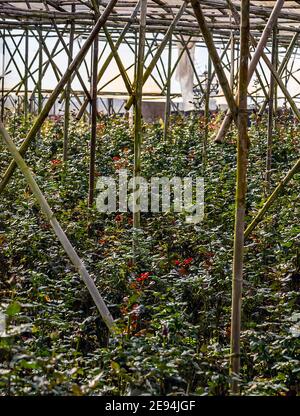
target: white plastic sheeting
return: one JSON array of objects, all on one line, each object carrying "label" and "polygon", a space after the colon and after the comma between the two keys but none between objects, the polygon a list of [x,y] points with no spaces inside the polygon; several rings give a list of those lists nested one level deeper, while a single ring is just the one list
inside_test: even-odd
[{"label": "white plastic sheeting", "polygon": [[[194,109],[193,98],[194,73],[187,51],[185,50],[178,64],[176,75],[176,80],[179,82],[181,90],[182,98],[183,111],[190,111]],[[190,56],[194,63],[195,57],[195,46],[194,42],[191,42],[186,45],[186,47],[189,51]],[[178,55],[182,54],[183,45],[178,45]]]}]

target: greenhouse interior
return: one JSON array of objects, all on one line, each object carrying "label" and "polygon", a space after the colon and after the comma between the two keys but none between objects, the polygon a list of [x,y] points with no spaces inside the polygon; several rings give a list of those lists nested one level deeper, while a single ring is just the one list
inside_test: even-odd
[{"label": "greenhouse interior", "polygon": [[137,396],[191,398],[206,396],[300,396],[300,156],[300,1],[218,0],[0,0],[0,324],[0,396]]}]

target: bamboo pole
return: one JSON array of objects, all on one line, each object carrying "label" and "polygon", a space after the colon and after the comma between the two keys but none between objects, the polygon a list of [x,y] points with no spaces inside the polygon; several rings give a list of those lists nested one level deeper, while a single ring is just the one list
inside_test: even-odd
[{"label": "bamboo pole", "polygon": [[[64,40],[63,36],[60,32],[55,22],[52,22],[59,40],[62,44],[63,45],[63,49],[67,54],[70,63],[74,57],[70,54],[71,48],[73,52],[74,47],[75,33],[73,35],[73,42],[72,49],[70,44],[69,43],[69,47]],[[90,93],[87,88],[78,69],[76,68],[69,81],[72,84],[73,79],[77,76],[79,81],[86,96],[89,102],[91,99]],[[62,96],[58,99],[61,103],[65,97],[66,91],[67,90],[64,90],[61,95]],[[73,24],[74,23],[71,23],[71,28]],[[70,39],[71,41],[71,36]]]},{"label": "bamboo pole", "polygon": [[[15,56],[17,52],[20,54],[18,47],[16,47],[14,51],[13,53],[11,50],[11,49],[7,43],[7,42],[4,36],[3,39],[3,41],[5,45],[7,51],[10,57],[10,60],[6,66],[7,69],[10,64],[10,62],[13,62],[15,68],[18,73],[19,77],[22,78],[22,74],[18,63],[15,58]],[[13,43],[15,43],[11,35],[10,31],[7,31],[8,36],[13,40]],[[21,42],[21,40],[20,39],[18,46]],[[16,44],[14,45],[16,46]]]},{"label": "bamboo pole", "polygon": [[[278,72],[278,74],[281,78],[285,70],[293,52],[297,41],[299,36],[299,35],[298,31],[292,38],[290,43],[287,48],[286,53],[279,67]],[[269,97],[264,101],[264,102],[260,109],[259,114],[263,114],[268,103]],[[285,87],[287,90],[287,84],[286,82]]]},{"label": "bamboo pole", "polygon": [[41,113],[42,109],[43,100],[42,93],[42,75],[43,57],[42,38],[42,30],[40,25],[36,28],[38,29],[39,47],[39,54],[38,63],[39,67],[38,76],[38,113]]},{"label": "bamboo pole", "polygon": [[[65,101],[64,124],[64,128],[63,151],[63,161],[67,161],[68,157],[68,149],[69,135],[70,113],[70,109],[71,87],[71,77],[67,83],[65,91]],[[74,37],[75,25],[73,20],[70,24],[69,44],[68,67],[71,63],[73,58],[73,49]],[[72,13],[76,11],[75,5],[72,5]]]},{"label": "bamboo pole", "polygon": [[[263,52],[269,37],[277,20],[277,18],[284,4],[284,0],[277,0],[274,6],[271,14],[258,43],[254,54],[249,65],[248,78],[248,84],[249,84],[254,73],[256,67],[261,56],[263,56]],[[233,119],[232,111],[229,106],[229,110],[227,112],[215,139],[216,143],[222,143]],[[233,2],[226,0],[229,4]],[[234,6],[232,3],[233,8],[234,10]]]},{"label": "bamboo pole", "polygon": [[[164,49],[172,35],[173,32],[179,20],[183,14],[186,8],[186,0],[184,0],[176,16],[169,27],[166,34],[160,44],[152,60],[149,64],[145,72],[144,73],[142,81],[143,86],[151,74],[161,55]],[[131,95],[128,100],[124,108],[128,111],[131,107],[134,101],[134,97],[135,96]]]},{"label": "bamboo pole", "polygon": [[[275,37],[274,44],[274,58],[273,55],[273,50],[272,53],[272,65],[275,71],[278,71],[278,52],[279,40],[278,42],[279,31],[277,25],[275,25],[273,31],[273,37]],[[278,109],[278,85],[275,77],[274,84],[274,112],[276,116]],[[274,119],[274,123],[276,123],[276,119]],[[274,74],[273,77],[274,79]]]},{"label": "bamboo pole", "polygon": [[284,188],[293,177],[296,174],[300,171],[300,158],[296,162],[279,184],[276,187],[270,196],[268,197],[263,206],[258,212],[246,229],[244,234],[244,238],[247,239],[254,229],[259,223],[263,218],[265,214],[272,205],[276,199],[283,190]]},{"label": "bamboo pole", "polygon": [[28,68],[28,64],[29,44],[29,36],[28,29],[25,29],[25,41],[24,60],[25,58],[24,67],[24,115],[25,121],[29,120],[28,119],[28,73],[27,75]]},{"label": "bamboo pole", "polygon": [[235,72],[235,37],[233,32],[231,36],[230,51],[230,86],[233,92],[234,92],[234,88]]},{"label": "bamboo pole", "polygon": [[[150,42],[146,38],[145,40],[148,51],[152,58],[153,58],[154,54],[154,52],[152,49],[156,50],[156,46],[153,42],[150,46]],[[164,78],[161,69],[162,69],[165,74],[165,70],[164,68],[160,68],[158,64],[156,67],[156,70],[159,78],[159,82],[161,83],[162,86],[164,83]],[[161,56],[159,59],[160,66],[162,62]],[[154,48],[152,48],[153,46],[154,45]],[[167,78],[166,75],[165,78]]]},{"label": "bamboo pole", "polygon": [[[141,172],[141,155],[142,133],[142,103],[143,77],[145,46],[146,26],[147,4],[147,0],[141,0],[140,23],[138,47],[137,62],[137,66],[135,84],[134,114],[134,172],[133,176],[134,178],[133,189],[136,190],[135,178],[140,176]],[[140,210],[136,210],[133,214],[133,225],[134,229],[140,228]]]},{"label": "bamboo pole", "polygon": [[167,141],[168,134],[170,121],[171,100],[171,88],[172,58],[172,36],[169,41],[168,54],[168,63],[167,78],[166,82],[167,86],[166,97],[165,109],[164,126],[164,141]]},{"label": "bamboo pole", "polygon": [[[275,70],[272,64],[263,51],[262,50],[261,56],[274,77],[279,86],[290,105],[296,117],[300,120],[300,112],[288,91],[282,80],[280,73]],[[225,136],[226,132],[230,125],[232,117],[228,111],[227,112],[216,138],[216,142],[221,142]],[[231,0],[226,0],[233,14],[235,21],[239,23],[239,15],[236,9]],[[287,56],[291,54],[295,43],[297,38],[294,36],[288,49]],[[250,35],[250,40],[253,46],[258,48],[258,45],[254,37]],[[284,68],[287,63],[289,58],[287,57],[280,67],[279,71]],[[250,74],[248,78],[248,82],[249,84],[252,75]],[[273,17],[273,23],[276,23],[275,17]],[[250,63],[250,68],[253,59],[253,57]],[[265,77],[263,70],[262,71]],[[260,112],[261,115],[261,109]]]},{"label": "bamboo pole", "polygon": [[243,271],[244,231],[247,184],[247,175],[248,153],[249,144],[248,131],[247,91],[248,81],[249,32],[249,0],[242,0],[241,5],[240,47],[239,77],[238,96],[238,132],[237,155],[236,190],[235,215],[234,248],[233,263],[232,292],[231,331],[230,373],[232,377],[232,394],[239,394],[239,383],[237,379],[240,374],[240,336]]},{"label": "bamboo pole", "polygon": [[1,35],[2,39],[3,39],[2,48],[2,70],[1,89],[1,121],[3,124],[4,120],[5,104],[4,88],[5,86],[5,51],[6,49],[4,40],[5,36],[5,29],[4,29]]},{"label": "bamboo pole", "polygon": [[205,103],[204,116],[205,128],[203,144],[202,155],[203,175],[204,174],[207,160],[207,151],[208,137],[209,131],[210,109],[210,94],[211,76],[212,68],[210,55],[208,55],[207,74],[207,80],[205,94]]},{"label": "bamboo pole", "polygon": [[132,88],[130,80],[122,62],[116,49],[113,42],[108,30],[106,28],[104,24],[103,30],[104,32],[110,47],[113,54],[113,56],[116,62],[121,75],[127,91],[130,96],[132,93]]},{"label": "bamboo pole", "polygon": [[[154,45],[157,39],[158,35],[158,33],[156,33],[152,42],[150,46],[145,54],[144,63],[144,67],[147,71],[148,65],[146,65],[147,60],[150,55],[152,56],[152,48]],[[150,76],[161,91],[162,91],[163,87],[160,83],[159,81],[151,72],[149,76]],[[127,44],[134,54],[134,55],[137,59],[137,53],[134,47],[125,39],[126,44]],[[134,65],[134,67],[136,67],[136,61]],[[136,78],[134,75],[134,79]]]},{"label": "bamboo pole", "polygon": [[[230,39],[229,39],[223,51],[220,56],[220,60],[222,61],[230,45]],[[214,69],[211,74],[209,86],[211,87],[211,85],[216,74]],[[201,106],[205,98],[205,94],[204,94],[201,99],[199,103],[200,107]]]},{"label": "bamboo pole", "polygon": [[113,331],[114,320],[109,311],[94,282],[90,276],[86,268],[68,239],[65,233],[61,227],[43,194],[40,189],[33,175],[4,127],[2,123],[0,123],[0,133],[8,149],[27,181],[27,182],[47,219],[50,223],[57,237],[61,243],[66,253],[74,266],[81,276],[89,292],[92,297],[103,320],[110,331]]},{"label": "bamboo pole", "polygon": [[[99,83],[110,63],[113,58],[113,52],[111,51],[107,58],[101,67],[97,78],[97,82]],[[117,41],[114,46],[116,51],[117,51],[122,42],[129,30],[131,25],[131,21],[124,26],[124,27]],[[89,101],[86,99],[82,105],[76,117],[79,120],[82,116],[86,107],[87,107]],[[140,0],[135,7],[131,15],[131,18],[135,18],[137,15],[140,8]]]},{"label": "bamboo pole", "polygon": [[[272,73],[270,75],[269,99],[268,116],[267,145],[266,160],[266,184],[269,190],[271,176],[272,158],[272,153],[273,131],[273,123],[274,123],[273,119],[275,87],[275,79]],[[276,70],[275,66],[277,59],[277,28],[275,25],[273,29],[272,48],[272,64]]]},{"label": "bamboo pole", "polygon": [[94,42],[93,50],[92,75],[92,88],[91,117],[91,128],[90,151],[89,179],[88,207],[92,207],[94,200],[95,178],[95,170],[96,148],[96,140],[97,118],[97,89],[98,57],[98,36],[96,36]]},{"label": "bamboo pole", "polygon": [[[95,37],[103,26],[108,18],[111,11],[118,0],[110,0],[102,14],[97,21],[89,36],[74,59],[53,91],[43,109],[37,118],[24,141],[19,150],[21,155],[25,154],[31,142],[42,125],[58,96],[74,71],[80,64],[84,58],[88,50],[93,42]],[[2,192],[9,181],[16,168],[16,164],[14,160],[12,160],[0,183],[0,192]]]},{"label": "bamboo pole", "polygon": [[235,119],[237,120],[237,107],[235,99],[233,95],[229,84],[223,68],[222,63],[216,49],[211,31],[210,30],[207,25],[206,20],[201,7],[199,0],[191,0],[191,4],[193,8],[195,15],[205,42],[216,72],[219,82],[221,86],[229,108]]},{"label": "bamboo pole", "polygon": [[[59,44],[59,41],[57,40],[54,46],[51,54],[51,58],[53,58],[59,54],[62,50],[56,51],[57,48]],[[43,62],[43,71],[42,76],[44,77],[48,68],[50,64],[50,60],[46,60],[48,61]],[[25,81],[25,77],[23,77],[20,82],[20,83],[14,86],[13,89],[18,88],[17,91],[21,91],[20,90],[22,86]],[[28,67],[28,71],[30,71],[38,55],[38,50],[33,57],[31,62],[29,66]],[[39,67],[33,71],[32,72],[32,76],[39,71]],[[36,85],[35,85],[32,91],[32,95],[33,95],[36,89]],[[48,33],[48,31],[45,36],[46,38]]]}]

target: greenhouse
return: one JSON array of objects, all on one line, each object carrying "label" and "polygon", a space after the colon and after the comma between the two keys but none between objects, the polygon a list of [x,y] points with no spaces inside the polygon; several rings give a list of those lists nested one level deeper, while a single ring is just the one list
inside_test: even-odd
[{"label": "greenhouse", "polygon": [[[0,153],[0,396],[161,396],[168,397],[233,396],[300,396],[300,178],[300,1],[220,0],[0,0]],[[138,408],[113,401],[107,410],[135,413]],[[178,402],[175,407],[154,408],[158,410],[191,410]]]}]

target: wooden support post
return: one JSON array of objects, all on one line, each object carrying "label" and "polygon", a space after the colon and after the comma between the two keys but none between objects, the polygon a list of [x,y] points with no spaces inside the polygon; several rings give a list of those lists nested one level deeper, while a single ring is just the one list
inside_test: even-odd
[{"label": "wooden support post", "polygon": [[4,88],[5,86],[5,49],[6,49],[4,40],[5,38],[5,28],[2,32],[2,36],[1,36],[3,41],[2,44],[2,70],[1,89],[1,121],[3,124],[4,120],[5,104]]},{"label": "wooden support post", "polygon": [[[271,62],[275,71],[278,71],[278,53],[279,39],[278,41],[279,32],[277,26],[278,25],[275,25],[273,31],[273,37],[274,39],[272,49],[272,60]],[[274,112],[276,116],[278,109],[278,85],[275,77],[274,84]],[[276,123],[276,119],[274,119],[274,123]],[[273,50],[273,46],[274,48],[274,53]]]},{"label": "wooden support post", "polygon": [[259,223],[263,218],[263,217],[268,210],[279,195],[283,190],[284,188],[293,177],[296,174],[300,171],[300,158],[296,162],[286,175],[282,180],[276,187],[270,196],[268,197],[263,206],[258,212],[254,218],[246,229],[244,234],[244,238],[247,239],[254,229]]},{"label": "wooden support post", "polygon": [[29,45],[29,36],[28,29],[25,29],[25,40],[24,61],[25,59],[24,66],[24,99],[23,103],[24,113],[24,118],[26,122],[28,119],[28,65]]},{"label": "wooden support post", "polygon": [[240,374],[240,339],[241,317],[242,287],[243,278],[244,236],[245,210],[246,203],[247,181],[248,147],[249,149],[248,126],[247,96],[248,76],[249,36],[249,0],[242,0],[241,5],[240,45],[239,77],[238,92],[238,132],[237,155],[236,195],[235,210],[234,250],[233,261],[232,294],[231,329],[231,342],[230,371],[232,378],[232,394],[238,394],[239,390],[239,383],[238,378]]},{"label": "wooden support post", "polygon": [[[295,45],[297,41],[299,36],[299,32],[296,32],[291,41],[286,51],[286,53],[279,67],[278,72],[279,77],[281,77],[286,69],[295,47]],[[268,105],[269,97],[264,101],[264,102],[259,111],[259,114],[263,114],[265,110],[267,105]],[[285,88],[287,89],[287,81],[285,84]],[[285,102],[287,98],[285,95]]]},{"label": "wooden support post", "polygon": [[167,78],[166,82],[167,86],[166,95],[165,111],[164,124],[164,141],[167,141],[168,134],[170,121],[171,100],[171,88],[172,58],[172,36],[169,41],[168,54],[168,63]]},{"label": "wooden support post", "polygon": [[[184,12],[186,8],[186,0],[184,0],[176,16],[169,27],[166,34],[160,44],[152,60],[147,67],[145,72],[144,73],[142,81],[143,86],[151,74],[161,55],[164,49],[172,35],[175,28],[179,20]],[[132,94],[125,105],[125,109],[128,110],[130,109],[134,101],[134,98]]]},{"label": "wooden support post", "polygon": [[202,155],[203,175],[204,174],[207,160],[207,151],[208,137],[209,131],[210,109],[210,94],[211,76],[212,68],[210,55],[208,55],[207,76],[206,88],[205,93],[205,103],[204,116],[205,128],[203,144]]},{"label": "wooden support post", "polygon": [[[63,160],[67,162],[68,156],[68,149],[69,135],[70,113],[70,109],[71,87],[71,77],[67,83],[65,91],[65,100],[64,123],[64,130],[63,153]],[[73,57],[73,50],[74,36],[75,24],[73,19],[70,23],[69,45],[68,66],[71,64]],[[76,10],[74,5],[72,5],[72,11],[74,14]]]},{"label": "wooden support post", "polygon": [[216,49],[211,31],[208,26],[205,19],[199,0],[191,0],[191,3],[202,34],[215,69],[219,82],[221,86],[229,108],[235,119],[237,122],[237,106],[229,84],[223,68],[222,63]]},{"label": "wooden support post", "polygon": [[[71,48],[73,52],[74,46],[75,33],[73,34],[73,38],[72,47],[69,43],[69,46],[66,44],[62,34],[60,32],[54,21],[53,25],[55,29],[58,39],[62,44],[64,49],[67,54],[69,61],[70,62],[71,62],[73,58],[70,52]],[[89,101],[91,101],[91,97],[90,93],[87,88],[78,69],[75,69],[74,73],[73,74],[68,82],[71,84],[76,74],[77,76],[79,81],[88,100]],[[59,101],[63,101],[64,97],[65,99],[66,89],[61,95]],[[71,36],[70,39],[71,41]]]},{"label": "wooden support post", "polygon": [[[145,54],[144,63],[144,69],[146,69],[149,67],[145,63],[150,55],[152,55],[152,47],[155,43],[158,36],[158,34],[157,33],[154,37],[150,46]],[[151,72],[149,76],[150,76],[161,91],[163,90],[163,87]],[[133,52],[135,57],[137,58],[137,53],[135,49],[132,44],[125,39],[124,39],[126,44],[132,51]],[[136,62],[132,65],[134,65],[134,68],[136,68]],[[136,74],[135,73],[134,79],[136,78]]]},{"label": "wooden support post", "polygon": [[[248,76],[248,84],[249,84],[257,66],[259,60],[262,55],[267,59],[264,54],[264,49],[275,24],[276,24],[277,18],[284,4],[284,0],[277,0],[274,6],[268,21],[265,27],[261,37],[258,43],[254,54],[249,65]],[[215,141],[218,143],[224,142],[223,141],[230,126],[233,118],[232,111],[229,106],[229,110],[227,112],[219,130],[216,136]],[[230,0],[226,0],[231,10],[236,10],[234,6]],[[197,1],[193,0],[191,1]]]},{"label": "wooden support post", "polygon": [[[274,129],[273,122],[274,101],[275,87],[275,79],[272,73],[270,75],[269,99],[268,114],[268,122],[267,141],[266,164],[266,184],[269,190],[271,174],[272,160],[272,151],[273,127]],[[273,29],[272,48],[272,64],[275,69],[277,59],[276,54],[277,56],[277,28],[275,25]]]},{"label": "wooden support post", "polygon": [[6,31],[11,40],[12,39],[15,46],[15,48],[14,52],[11,51],[9,45],[8,45],[6,40],[5,37],[2,38],[5,45],[6,50],[10,56],[10,60],[6,66],[7,69],[11,61],[12,62],[13,62],[15,68],[20,78],[22,78],[22,74],[18,63],[15,58],[15,55],[17,52],[20,53],[18,47],[15,42],[13,37],[11,35],[10,31]]},{"label": "wooden support post", "polygon": [[[135,178],[139,177],[141,173],[141,155],[142,133],[142,101],[143,79],[144,60],[145,50],[146,25],[147,5],[147,0],[141,0],[140,22],[138,46],[137,62],[137,66],[135,84],[134,114],[134,171],[133,175],[134,179],[133,188],[135,192],[137,186],[135,182]],[[136,210],[136,212],[133,212],[133,225],[134,229],[140,228],[140,210]]]},{"label": "wooden support post", "polygon": [[[42,125],[58,96],[71,76],[75,69],[79,67],[87,52],[93,42],[95,37],[103,26],[108,18],[111,11],[118,0],[110,0],[97,22],[89,36],[72,62],[50,96],[41,113],[40,113],[19,150],[20,154],[24,155],[35,136]],[[13,159],[5,173],[0,184],[0,192],[2,192],[9,181],[16,168],[16,164]]]},{"label": "wooden support post", "polygon": [[[262,58],[271,72],[282,91],[297,118],[300,120],[300,112],[285,86],[282,80],[280,72],[287,64],[289,58],[291,54],[297,38],[295,35],[291,42],[284,60],[281,65],[278,72],[274,69],[272,64],[263,51],[261,53]],[[220,142],[225,137],[227,129],[229,128],[231,121],[231,116],[229,111],[227,113],[216,138],[216,142]],[[229,6],[233,13],[234,18],[237,24],[239,21],[239,15],[236,9],[231,0],[226,0]],[[250,40],[253,46],[257,46],[256,52],[258,48],[257,43],[254,37],[250,35]],[[275,11],[273,10],[272,14],[269,19],[275,24],[276,20],[274,15]],[[251,73],[248,77],[248,83],[251,81]],[[250,69],[253,58],[252,58],[249,69],[250,73]],[[260,112],[261,115],[262,108]],[[263,70],[262,71],[265,77]],[[268,101],[265,102],[268,103]]]},{"label": "wooden support post", "polygon": [[231,34],[231,38],[230,49],[231,47],[230,54],[230,86],[232,90],[232,92],[234,92],[234,88],[235,72],[235,38],[234,33]]},{"label": "wooden support post", "polygon": [[130,80],[122,62],[116,49],[109,33],[104,24],[103,30],[104,32],[111,49],[114,58],[116,62],[121,75],[127,91],[130,96],[132,93],[132,88]]},{"label": "wooden support post", "polygon": [[109,311],[94,282],[90,276],[82,261],[74,249],[60,225],[38,185],[33,175],[4,127],[2,123],[0,123],[0,133],[8,149],[18,166],[25,178],[48,221],[49,221],[55,233],[72,263],[81,276],[89,292],[92,297],[103,320],[110,331],[113,331],[114,320]]},{"label": "wooden support post", "polygon": [[[113,52],[111,51],[107,58],[101,67],[97,78],[97,82],[99,83],[110,63],[113,58]],[[124,26],[124,27],[117,41],[114,46],[116,51],[118,48],[121,44],[131,25],[131,21]],[[88,104],[89,100],[87,98],[82,105],[76,117],[79,120],[82,116]],[[140,8],[140,2],[138,2],[130,17],[132,19],[136,18],[137,15]]]},{"label": "wooden support post", "polygon": [[[230,38],[220,56],[220,60],[222,61],[230,45]],[[211,74],[209,86],[211,87],[211,85],[216,74],[214,69]],[[205,99],[205,95],[204,93],[201,99],[200,100],[199,105],[200,107]]]},{"label": "wooden support post", "polygon": [[89,179],[89,184],[88,205],[90,208],[93,204],[94,200],[95,178],[95,169],[96,147],[96,140],[97,118],[97,84],[98,62],[98,34],[94,41],[93,51],[92,72],[92,86],[91,90],[92,94],[91,111],[91,128],[90,151]]},{"label": "wooden support post", "polygon": [[38,76],[38,114],[40,114],[42,110],[43,101],[42,90],[42,77],[43,57],[42,38],[42,31],[41,26],[38,26],[38,30],[39,46],[39,56],[38,63],[39,67]]},{"label": "wooden support post", "polygon": [[[38,55],[38,50],[33,57],[28,69],[27,74],[28,72],[32,78],[37,71],[38,73],[39,68],[38,68],[30,73],[32,67],[35,62]],[[59,54],[62,50],[63,49],[61,49],[57,51],[57,48],[59,44],[59,40],[57,40],[54,46],[51,54],[51,58],[53,58]],[[44,77],[48,68],[50,64],[50,59],[43,63],[43,68],[42,77]],[[24,77],[18,85],[18,90],[20,90],[22,86],[25,81]],[[35,85],[31,93],[31,97],[33,97],[35,93],[36,89],[36,85]],[[47,36],[49,32],[45,33],[46,38]]]}]

